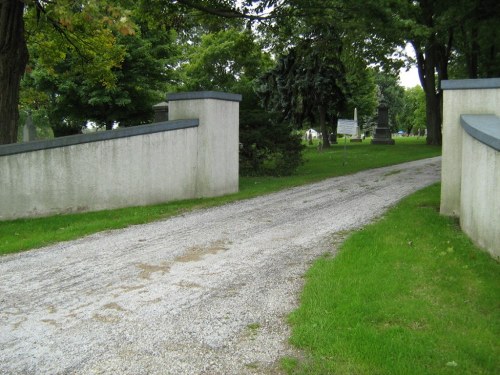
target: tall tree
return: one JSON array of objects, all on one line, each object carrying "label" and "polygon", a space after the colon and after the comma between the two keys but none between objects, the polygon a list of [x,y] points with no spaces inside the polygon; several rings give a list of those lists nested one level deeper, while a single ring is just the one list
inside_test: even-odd
[{"label": "tall tree", "polygon": [[420,86],[416,86],[412,88],[405,89],[404,94],[404,99],[402,111],[398,115],[397,119],[400,129],[402,129],[408,134],[423,135],[424,133],[426,119],[425,106],[425,94]]},{"label": "tall tree", "polygon": [[19,115],[18,107],[20,82],[28,60],[28,52],[24,35],[24,24],[23,15],[25,3],[17,0],[1,0],[0,3],[0,144],[15,143],[17,139],[17,135]]},{"label": "tall tree", "polygon": [[56,136],[78,133],[87,121],[92,121],[109,129],[117,122],[120,126],[137,125],[151,121],[153,114],[152,105],[162,100],[167,82],[173,69],[169,68],[167,59],[171,53],[172,38],[169,33],[151,34],[140,28],[133,35],[109,34],[104,38],[98,38],[99,44],[93,50],[100,57],[91,59],[85,64],[81,64],[81,57],[74,50],[63,45],[61,49],[53,46],[53,58],[47,59],[46,44],[53,44],[53,39],[46,34],[45,39],[37,43],[30,43],[31,54],[30,73],[26,75],[23,81],[23,90],[30,89],[45,92],[50,99],[42,108],[38,102],[31,103],[25,99],[22,103],[25,108],[33,112],[44,110],[50,117],[50,122]]},{"label": "tall tree", "polygon": [[342,45],[333,29],[322,33],[312,32],[295,46],[291,48],[287,54],[279,59],[278,66],[262,77],[261,93],[268,108],[281,113],[284,118],[301,125],[304,120],[308,119],[319,124],[322,133],[323,147],[330,147],[329,136],[330,131],[327,127],[327,117],[329,112],[338,113],[345,109],[347,98],[347,85],[345,69],[341,60],[341,51]]},{"label": "tall tree", "polygon": [[[441,145],[442,102],[441,81],[450,78],[450,62],[467,69],[455,69],[456,74],[453,78],[476,78],[480,76],[491,76],[495,70],[498,75],[498,69],[491,68],[498,59],[499,44],[497,34],[499,20],[500,8],[499,2],[487,0],[464,0],[460,1],[444,0],[440,1],[426,0],[407,1],[403,0],[389,2],[383,6],[377,0],[367,1],[363,18],[374,26],[374,33],[385,38],[391,38],[402,46],[408,40],[415,50],[417,66],[422,87],[425,93],[427,126],[427,144]],[[378,5],[380,12],[374,14],[371,10]],[[480,38],[478,30],[482,30]]]},{"label": "tall tree", "polygon": [[376,72],[375,79],[379,92],[379,102],[383,100],[387,106],[388,104],[389,114],[389,125],[393,132],[398,131],[399,129],[398,117],[403,110],[404,100],[404,88],[399,83],[398,77],[395,73],[387,72]]},{"label": "tall tree", "polygon": [[[122,8],[114,5],[105,4],[108,15],[99,13],[104,3],[99,0],[76,1],[72,0],[59,0],[55,1],[39,0],[22,1],[18,0],[0,0],[0,138],[0,144],[16,142],[17,136],[19,112],[18,108],[20,83],[28,62],[28,55],[26,39],[28,35],[35,35],[41,31],[37,28],[25,31],[25,18],[34,25],[49,24],[58,32],[61,38],[60,43],[67,43],[80,52],[84,54],[86,39],[81,28],[76,27],[72,17],[85,18],[86,29],[94,28],[95,32],[114,28],[118,29],[123,33],[133,32],[130,22],[121,13]],[[87,48],[88,53],[86,57],[100,58],[91,48]],[[45,51],[50,54],[50,50]]]}]

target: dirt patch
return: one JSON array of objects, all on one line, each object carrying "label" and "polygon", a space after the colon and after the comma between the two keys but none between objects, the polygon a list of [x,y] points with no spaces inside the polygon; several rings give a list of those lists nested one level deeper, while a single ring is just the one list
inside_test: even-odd
[{"label": "dirt patch", "polygon": [[228,246],[228,240],[218,240],[212,242],[206,246],[200,245],[191,247],[186,250],[184,254],[175,258],[175,262],[195,262],[201,260],[205,255],[212,254],[216,254],[220,252],[228,249],[227,244]]},{"label": "dirt patch", "polygon": [[142,264],[137,264],[136,267],[140,269],[139,277],[143,279],[150,280],[152,274],[154,273],[161,272],[163,276],[165,273],[169,272],[170,268],[170,264],[164,263],[160,265],[155,265],[140,263]]}]

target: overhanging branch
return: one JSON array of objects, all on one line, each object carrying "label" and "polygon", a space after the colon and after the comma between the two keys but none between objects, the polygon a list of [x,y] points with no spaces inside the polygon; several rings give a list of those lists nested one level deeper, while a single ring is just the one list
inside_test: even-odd
[{"label": "overhanging branch", "polygon": [[189,0],[177,0],[177,3],[181,4],[187,7],[198,10],[205,13],[221,17],[228,18],[238,18],[250,20],[258,20],[263,21],[268,20],[275,17],[271,16],[265,16],[249,14],[243,13],[235,9],[227,8],[216,8],[203,5],[198,2],[194,2]]}]

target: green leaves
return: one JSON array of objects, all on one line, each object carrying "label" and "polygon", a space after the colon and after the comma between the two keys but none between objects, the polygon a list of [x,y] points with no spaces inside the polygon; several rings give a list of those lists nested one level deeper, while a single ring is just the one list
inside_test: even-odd
[{"label": "green leaves", "polygon": [[[50,100],[43,102],[44,110],[52,127],[57,128],[73,122],[84,123],[90,120],[100,124],[119,122],[123,125],[135,125],[150,121],[153,112],[151,106],[161,100],[165,87],[170,75],[166,73],[167,59],[171,54],[174,34],[168,32],[151,34],[148,28],[135,20],[134,12],[135,8],[125,9],[120,4],[129,5],[124,1],[110,6],[106,1],[94,0],[86,2],[84,7],[78,3],[61,0],[61,2],[46,4],[44,19],[49,22],[36,22],[34,8],[25,15],[30,36],[29,45],[31,58],[29,75],[24,78],[23,90],[45,92]],[[33,95],[23,95],[22,108],[33,111],[43,111],[39,104],[32,100]],[[52,27],[55,21],[64,30]]]}]

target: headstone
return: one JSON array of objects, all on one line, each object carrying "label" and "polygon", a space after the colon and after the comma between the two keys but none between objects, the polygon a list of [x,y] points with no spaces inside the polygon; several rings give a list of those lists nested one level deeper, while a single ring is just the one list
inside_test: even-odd
[{"label": "headstone", "polygon": [[355,108],[354,111],[354,120],[356,124],[355,129],[355,133],[354,133],[352,138],[351,138],[350,142],[362,142],[359,125],[357,119],[357,108]]},{"label": "headstone", "polygon": [[168,121],[168,103],[166,102],[162,102],[155,105],[153,105],[154,115],[154,122],[163,122]]},{"label": "headstone", "polygon": [[23,127],[23,142],[28,142],[36,140],[36,128],[33,123],[31,113],[28,113],[28,115],[25,123]]},{"label": "headstone", "polygon": [[388,107],[384,102],[381,102],[378,108],[378,121],[373,138],[371,142],[373,144],[387,144],[394,145],[395,141],[392,138],[391,131],[389,126]]}]

